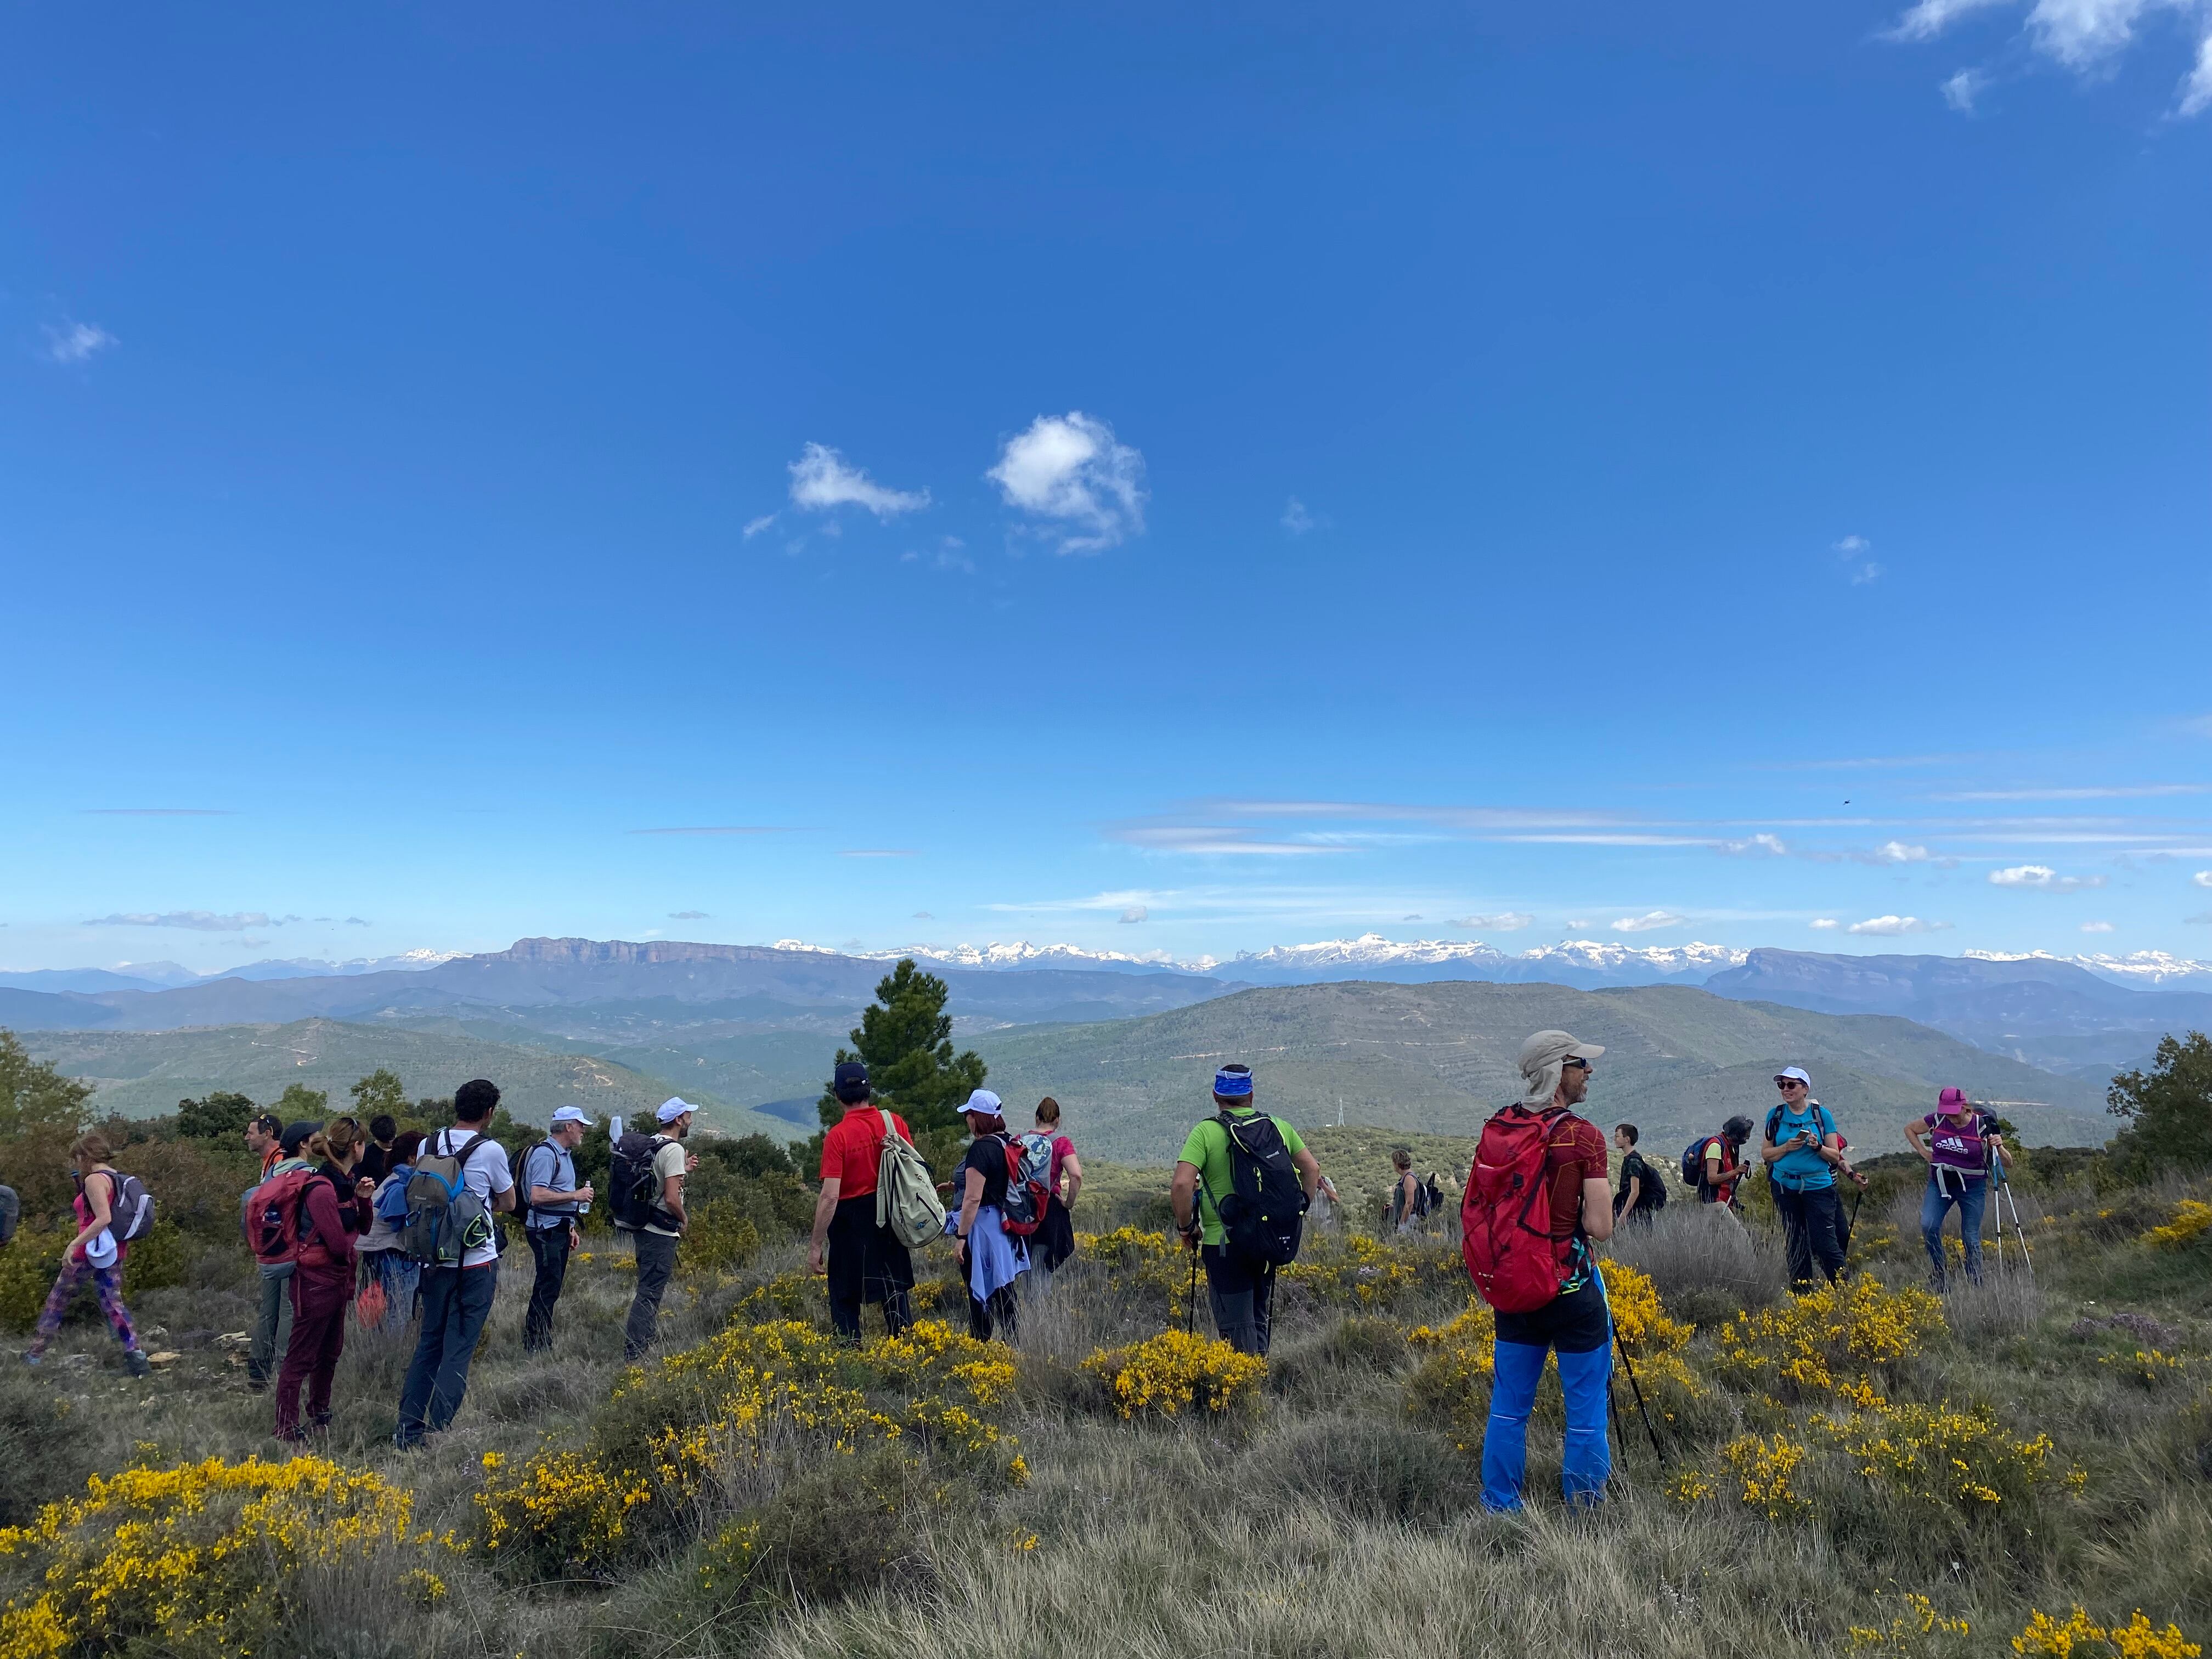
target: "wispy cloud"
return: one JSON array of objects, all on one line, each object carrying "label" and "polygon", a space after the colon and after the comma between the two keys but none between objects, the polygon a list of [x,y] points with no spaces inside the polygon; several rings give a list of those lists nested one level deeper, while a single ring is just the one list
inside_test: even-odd
[{"label": "wispy cloud", "polygon": [[1972,67],[1957,71],[1942,82],[1941,89],[1947,106],[1957,112],[1971,114],[1975,112],[1978,100],[1990,82],[1990,76],[1984,71]]},{"label": "wispy cloud", "polygon": [[2212,870],[2197,872],[2191,878],[2195,885],[2212,890]]},{"label": "wispy cloud", "polygon": [[277,925],[297,917],[276,919],[264,913],[217,914],[202,910],[162,913],[119,913],[89,920],[83,925],[145,927],[165,927],[204,932],[238,932]]},{"label": "wispy cloud", "polygon": [[1785,856],[1790,849],[1784,841],[1772,834],[1759,833],[1747,839],[1723,841],[1716,844],[1715,850],[1730,856],[1759,855]]},{"label": "wispy cloud", "polygon": [[193,809],[168,807],[163,808],[82,809],[82,815],[102,816],[161,817],[189,817],[234,816],[235,812],[229,809]]},{"label": "wispy cloud", "polygon": [[65,364],[81,363],[120,343],[114,336],[97,325],[67,320],[60,325],[46,325],[46,343],[44,354],[52,362]]},{"label": "wispy cloud", "polygon": [[2154,798],[2212,793],[2212,785],[2156,784],[2130,786],[2062,787],[1949,792],[1929,795],[1927,799],[1945,802],[1991,802]]},{"label": "wispy cloud", "polygon": [[1625,933],[1637,933],[1669,928],[1682,925],[1688,920],[1685,916],[1667,910],[1653,910],[1638,916],[1618,918],[1611,924],[1615,931]]},{"label": "wispy cloud", "polygon": [[1169,854],[1242,856],[1246,857],[1300,857],[1347,853],[1354,848],[1343,843],[1266,839],[1251,827],[1241,825],[1154,824],[1119,826],[1108,832],[1111,838],[1144,851]]},{"label": "wispy cloud", "polygon": [[2024,865],[1992,871],[1987,878],[1990,884],[2008,889],[2062,893],[2106,886],[2108,878],[2101,875],[2087,877],[2062,876],[2051,867],[2040,865]]},{"label": "wispy cloud", "polygon": [[2115,925],[2108,921],[2091,921],[2081,923],[2079,930],[2085,934],[2108,934],[2116,931]]},{"label": "wispy cloud", "polygon": [[1057,522],[1058,550],[1063,554],[1102,551],[1144,530],[1145,486],[1143,458],[1136,449],[1118,441],[1108,423],[1073,410],[1065,416],[1038,416],[1027,429],[1006,441],[998,462],[985,476],[999,485],[1006,504],[1036,518]]},{"label": "wispy cloud", "polygon": [[[837,450],[816,442],[808,442],[799,459],[790,463],[790,498],[794,506],[810,511],[828,511],[841,506],[859,506],[883,520],[927,507],[931,497],[926,489],[917,492],[902,491],[878,484],[860,468],[849,465]],[[749,525],[747,533],[756,533]]]},{"label": "wispy cloud", "polygon": [[2205,911],[2183,918],[2185,923],[2195,925],[2212,924],[2212,911]]},{"label": "wispy cloud", "polygon": [[667,913],[667,919],[672,920],[689,921],[711,919],[708,913],[696,910],[684,910],[676,912]]},{"label": "wispy cloud", "polygon": [[1844,930],[1851,935],[1888,937],[1923,933],[1948,929],[1952,924],[1924,921],[1915,916],[1887,915],[1851,924]]},{"label": "wispy cloud", "polygon": [[734,825],[707,825],[703,826],[674,826],[634,829],[625,832],[631,835],[663,836],[740,836],[775,835],[798,832],[798,826]]},{"label": "wispy cloud", "polygon": [[[2102,75],[2136,41],[2137,25],[2151,12],[2176,13],[2196,37],[2193,63],[2177,88],[2174,114],[2186,118],[2212,106],[2212,8],[2203,0],[2027,0],[2024,33],[2033,52],[2085,78]],[[2021,0],[1917,0],[1899,18],[1890,38],[1911,43],[1933,40],[1962,19],[1981,12],[2010,9]],[[1980,76],[1981,70],[1962,70],[1945,83],[1946,96],[1954,108],[1972,111],[1972,92],[1961,103],[1950,89],[1964,76]]]},{"label": "wispy cloud", "polygon": [[1516,932],[1533,925],[1535,919],[1530,913],[1508,912],[1474,915],[1455,919],[1448,919],[1449,925],[1455,928],[1471,931]]},{"label": "wispy cloud", "polygon": [[1893,839],[1869,851],[1848,854],[1856,861],[1876,865],[1900,865],[1937,862],[1936,857],[1928,847]]},{"label": "wispy cloud", "polygon": [[1814,918],[1808,924],[1809,927],[1817,931],[1829,931],[1837,929],[1840,925],[1838,920],[1832,918]]},{"label": "wispy cloud", "polygon": [[1326,517],[1315,515],[1298,497],[1291,496],[1287,501],[1279,521],[1282,527],[1292,537],[1302,537],[1314,531],[1328,527],[1330,522]]},{"label": "wispy cloud", "polygon": [[1141,924],[1149,920],[1149,908],[1143,905],[1133,905],[1127,908],[1119,915],[1118,921],[1120,924]]},{"label": "wispy cloud", "polygon": [[368,920],[355,916],[345,917],[343,925],[362,927],[368,927],[373,925]]},{"label": "wispy cloud", "polygon": [[854,849],[838,849],[838,856],[848,858],[878,859],[918,857],[916,849],[880,848],[857,848]]},{"label": "wispy cloud", "polygon": [[1832,550],[1844,564],[1848,579],[1852,585],[1866,585],[1877,580],[1885,574],[1885,567],[1869,557],[1872,544],[1867,538],[1855,534],[1847,536],[1833,544]]},{"label": "wispy cloud", "polygon": [[748,521],[743,527],[742,533],[743,538],[749,540],[773,527],[781,515],[775,514],[769,514],[757,517]]}]

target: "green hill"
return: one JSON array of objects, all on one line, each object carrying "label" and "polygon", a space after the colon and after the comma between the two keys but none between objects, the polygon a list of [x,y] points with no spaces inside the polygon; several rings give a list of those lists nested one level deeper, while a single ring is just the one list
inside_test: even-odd
[{"label": "green hill", "polygon": [[1421,985],[1346,983],[1255,990],[1134,1021],[994,1031],[974,1040],[990,1067],[990,1084],[1018,1110],[1047,1092],[1060,1100],[1077,1144],[1107,1157],[1147,1163],[1171,1158],[1192,1120],[1209,1110],[1210,1079],[1218,1065],[1237,1059],[1254,1066],[1264,1101],[1302,1125],[1352,1123],[1463,1136],[1517,1091],[1516,1050],[1530,1030],[1556,1026],[1604,1045],[1588,1109],[1602,1124],[1632,1120],[1663,1154],[1736,1110],[1761,1115],[1775,1098],[1771,1075],[1783,1064],[1803,1064],[1815,1079],[1815,1091],[1853,1142],[1878,1151],[1899,1144],[1906,1115],[1929,1109],[1940,1087],[1954,1084],[1994,1103],[2037,1144],[2101,1144],[2112,1128],[2094,1083],[2045,1073],[1896,1017],[1823,1015],[1770,1004],[1732,1001],[1687,987],[1650,987],[1585,992],[1557,986],[1451,982]]},{"label": "green hill", "polygon": [[341,1107],[353,1082],[381,1066],[399,1075],[410,1097],[446,1097],[463,1080],[484,1076],[500,1084],[505,1106],[520,1120],[543,1124],[559,1104],[575,1104],[596,1115],[649,1111],[674,1092],[706,1108],[702,1125],[723,1134],[768,1133],[780,1142],[791,1137],[792,1127],[724,1102],[686,1075],[679,1085],[602,1058],[517,1047],[454,1030],[422,1031],[310,1019],[282,1025],[232,1025],[164,1032],[38,1032],[26,1038],[32,1054],[95,1085],[94,1109],[134,1118],[173,1111],[178,1100],[222,1088],[271,1102],[292,1082],[325,1091]]}]

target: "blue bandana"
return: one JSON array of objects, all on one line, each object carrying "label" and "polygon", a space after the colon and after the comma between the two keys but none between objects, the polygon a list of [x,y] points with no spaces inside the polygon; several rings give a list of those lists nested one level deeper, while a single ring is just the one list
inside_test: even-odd
[{"label": "blue bandana", "polygon": [[1249,1097],[1253,1091],[1253,1079],[1248,1067],[1231,1067],[1218,1071],[1212,1090],[1216,1097]]}]

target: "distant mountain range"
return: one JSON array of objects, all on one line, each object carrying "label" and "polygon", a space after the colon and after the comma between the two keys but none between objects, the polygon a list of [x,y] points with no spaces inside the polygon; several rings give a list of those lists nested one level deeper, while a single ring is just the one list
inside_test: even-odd
[{"label": "distant mountain range", "polygon": [[1771,1076],[1784,1063],[1807,1066],[1819,1097],[1854,1144],[1878,1151],[1902,1150],[1905,1119],[1933,1108],[1938,1090],[1954,1085],[1994,1103],[2036,1143],[2099,1144],[2112,1131],[2098,1086],[2044,1072],[1897,1017],[1835,1015],[1729,999],[1688,987],[1657,986],[1586,992],[1554,985],[1459,982],[1407,986],[1367,982],[1255,989],[1146,1018],[1102,1024],[987,1033],[976,1041],[994,1089],[1016,1109],[1054,1094],[1078,1146],[1139,1162],[1170,1158],[1193,1120],[1207,1114],[1212,1072],[1231,1059],[1254,1066],[1262,1101],[1302,1124],[1345,1121],[1463,1135],[1517,1092],[1516,1054],[1529,1030],[1560,1027],[1607,1048],[1596,1066],[1590,1108],[1603,1125],[1632,1120],[1665,1162],[1692,1135],[1737,1111],[1761,1115],[1776,1099]]}]

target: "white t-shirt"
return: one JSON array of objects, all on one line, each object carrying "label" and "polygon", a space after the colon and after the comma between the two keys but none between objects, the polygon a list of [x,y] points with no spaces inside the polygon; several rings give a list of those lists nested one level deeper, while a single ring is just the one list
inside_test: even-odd
[{"label": "white t-shirt", "polygon": [[[490,1206],[493,1195],[508,1193],[514,1185],[504,1149],[478,1132],[449,1127],[434,1136],[426,1156],[464,1157],[463,1184]],[[499,1255],[495,1241],[466,1250],[460,1265],[464,1269],[495,1262]]]},{"label": "white t-shirt", "polygon": [[[665,1194],[667,1179],[685,1177],[687,1157],[683,1142],[669,1138],[655,1150],[653,1164],[655,1187],[654,1203],[658,1207]],[[648,1220],[644,1231],[665,1237],[680,1237],[675,1229]]]}]

